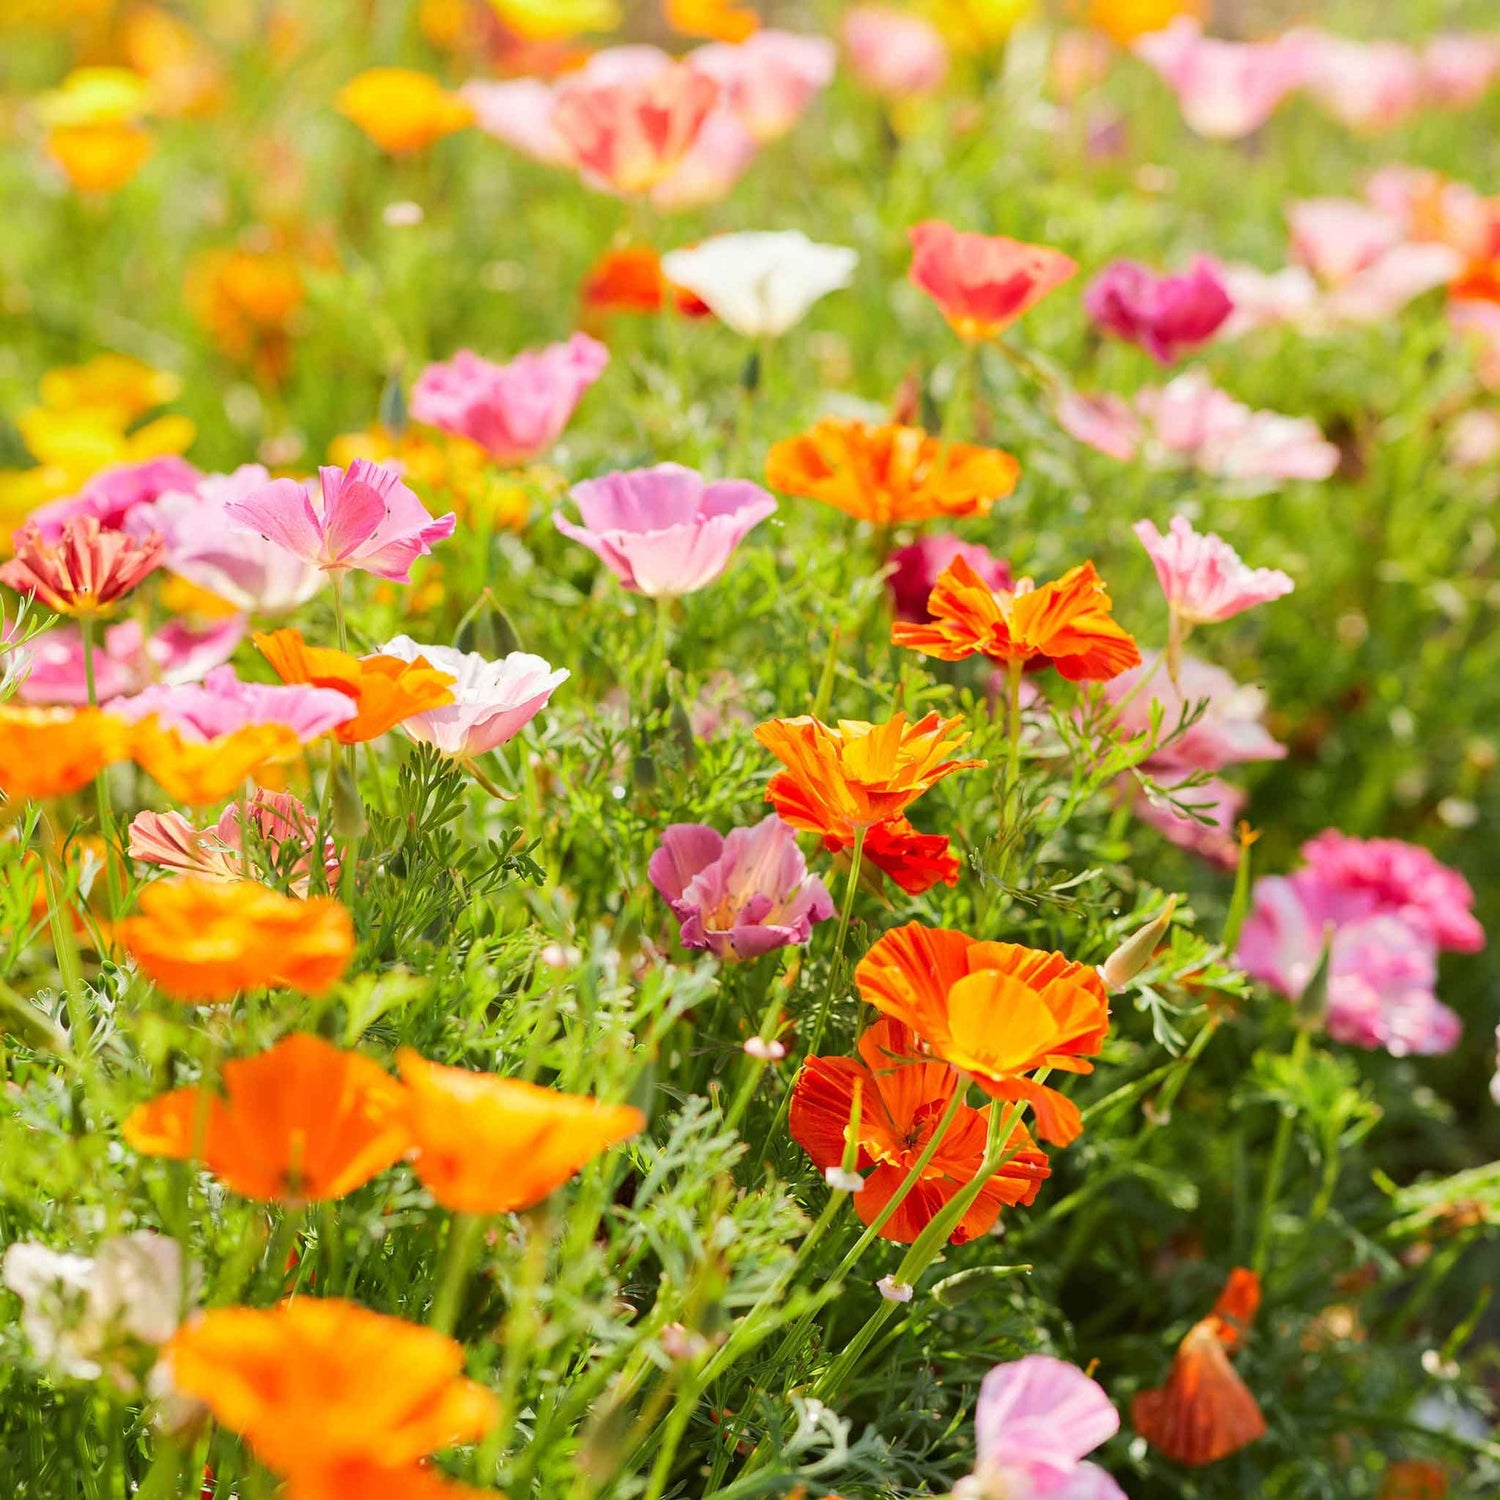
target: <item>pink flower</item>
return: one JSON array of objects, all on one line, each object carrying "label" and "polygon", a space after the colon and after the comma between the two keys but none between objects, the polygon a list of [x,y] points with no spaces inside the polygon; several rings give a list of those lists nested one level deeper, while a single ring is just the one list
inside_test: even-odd
[{"label": "pink flower", "polygon": [[1453,331],[1474,347],[1477,360],[1477,373],[1481,382],[1491,389],[1500,390],[1500,304],[1484,299],[1454,299],[1448,305],[1448,322]]},{"label": "pink flower", "polygon": [[232,880],[243,878],[244,864],[239,851],[225,843],[216,828],[197,830],[181,812],[171,811],[163,813],[145,810],[136,814],[129,826],[128,856],[141,863],[182,873],[198,875],[211,879]]},{"label": "pink flower", "polygon": [[932,618],[927,609],[928,599],[937,580],[956,556],[963,556],[987,586],[996,591],[1011,591],[1013,579],[1009,563],[992,555],[982,545],[966,542],[950,533],[922,537],[915,542],[892,551],[886,561],[889,586],[897,619],[921,623]]},{"label": "pink flower", "polygon": [[654,207],[664,212],[689,211],[722,201],[750,166],[759,150],[758,144],[736,114],[721,106],[710,113],[692,147],[672,172],[651,191],[650,200]]},{"label": "pink flower", "polygon": [[583,333],[575,333],[567,342],[523,353],[504,365],[487,361],[463,349],[450,361],[426,367],[412,390],[411,415],[418,421],[478,443],[500,464],[517,465],[531,462],[551,448],[564,430],[584,392],[596,382],[610,360],[606,347]]},{"label": "pink flower", "polygon": [[536,161],[557,168],[575,167],[573,148],[552,122],[556,90],[542,79],[523,77],[501,81],[475,80],[464,85],[458,92],[474,111],[478,129]]},{"label": "pink flower", "polygon": [[1402,43],[1386,40],[1363,42],[1311,27],[1288,32],[1282,41],[1299,55],[1305,88],[1331,114],[1347,127],[1363,131],[1389,130],[1404,123],[1420,109],[1424,101],[1425,82],[1422,61],[1414,51]]},{"label": "pink flower", "polygon": [[1140,262],[1117,260],[1096,277],[1085,292],[1085,308],[1098,327],[1128,342],[1138,344],[1162,364],[1170,364],[1185,351],[1207,342],[1228,318],[1234,306],[1214,262],[1200,255],[1184,274],[1158,276]]},{"label": "pink flower", "polygon": [[738,115],[756,141],[765,145],[791,131],[812,98],[829,84],[835,72],[837,57],[835,45],[826,38],[792,33],[764,27],[739,44],[713,43],[697,48],[687,59],[693,69],[719,83],[728,106]]},{"label": "pink flower", "polygon": [[1135,458],[1143,435],[1142,423],[1123,399],[1108,392],[1089,396],[1068,388],[1057,400],[1054,415],[1060,427],[1077,441],[1121,462],[1130,462]]},{"label": "pink flower", "polygon": [[156,685],[135,694],[113,699],[105,705],[110,713],[133,723],[154,716],[163,729],[177,729],[186,740],[205,743],[252,725],[277,724],[290,728],[304,744],[316,739],[356,714],[355,702],[342,692],[302,685],[286,686],[242,682],[228,666],[214,668],[200,684]]},{"label": "pink flower", "polygon": [[56,541],[66,520],[75,515],[95,517],[105,531],[127,529],[141,537],[153,529],[148,516],[153,505],[163,494],[192,489],[200,478],[199,471],[180,457],[168,456],[105,469],[93,476],[77,494],[42,505],[28,515],[28,522],[37,526],[46,540]]},{"label": "pink flower", "polygon": [[1500,73],[1500,37],[1463,33],[1441,33],[1429,39],[1422,53],[1422,66],[1425,96],[1432,102],[1445,108],[1464,109],[1479,103]]},{"label": "pink flower", "polygon": [[674,463],[610,474],[576,485],[571,492],[583,517],[581,526],[554,512],[553,520],[559,531],[593,551],[613,571],[623,588],[653,597],[678,596],[700,589],[720,576],[749,530],[776,511],[776,502],[766,491],[749,481],[727,480],[707,483],[695,472]]},{"label": "pink flower", "polygon": [[1447,447],[1448,457],[1455,468],[1465,472],[1486,468],[1500,462],[1500,411],[1476,407],[1460,414],[1453,423]]},{"label": "pink flower", "polygon": [[225,514],[307,562],[334,574],[355,568],[395,582],[410,582],[410,568],[417,558],[431,553],[433,543],[451,536],[457,521],[452,513],[434,520],[395,471],[359,458],[345,471],[331,465],[320,469],[320,486],[288,479],[277,480],[225,504]]},{"label": "pink flower", "polygon": [[[289,888],[294,895],[305,898],[310,888],[310,858],[317,841],[318,820],[294,794],[256,788],[245,806],[251,829],[251,849],[263,848],[269,870],[294,876]],[[240,858],[243,845],[240,805],[231,803],[222,814],[214,830],[220,842]],[[328,887],[336,891],[342,869],[334,837],[325,833],[323,847],[324,874]],[[300,853],[294,863],[283,858],[284,848]]]},{"label": "pink flower", "polygon": [[409,737],[457,760],[471,760],[510,741],[545,707],[556,688],[571,675],[566,669],[554,670],[544,658],[518,651],[496,661],[449,647],[420,644],[402,634],[381,647],[378,654],[410,662],[422,657],[434,668],[454,678],[453,704],[407,717],[401,727]]},{"label": "pink flower", "polygon": [[1268,274],[1249,264],[1223,264],[1220,269],[1234,309],[1221,330],[1221,338],[1232,339],[1258,327],[1283,325],[1311,332],[1321,324],[1323,316],[1319,288],[1313,276],[1302,266],[1290,266]]},{"label": "pink flower", "polygon": [[[93,663],[97,699],[101,701],[141,691],[154,682],[177,684],[195,682],[230,658],[246,631],[244,617],[236,616],[197,630],[182,621],[171,621],[149,638],[138,620],[127,620],[107,628],[96,642]],[[78,628],[68,624],[43,633],[30,644],[31,670],[17,692],[22,701],[39,704],[83,705],[89,702],[82,636]]]},{"label": "pink flower", "polygon": [[726,837],[704,824],[678,824],[667,827],[647,869],[650,880],[680,920],[682,945],[692,949],[708,949],[724,960],[749,960],[778,947],[806,944],[814,924],[832,917],[836,907],[820,879],[809,874],[793,830],[773,814],[751,828],[734,828]]},{"label": "pink flower", "polygon": [[950,61],[948,49],[941,32],[923,17],[882,4],[858,4],[845,11],[841,27],[843,44],[854,76],[867,88],[888,101],[920,97],[937,92],[947,76]]},{"label": "pink flower", "polygon": [[1293,579],[1280,570],[1248,568],[1229,544],[1215,534],[1198,534],[1184,516],[1173,517],[1166,535],[1161,534],[1150,520],[1138,521],[1133,529],[1149,554],[1170,609],[1189,625],[1219,622],[1293,591]]},{"label": "pink flower", "polygon": [[1248,799],[1243,791],[1214,776],[1194,786],[1173,789],[1173,797],[1186,813],[1139,792],[1134,803],[1134,813],[1172,843],[1223,869],[1235,869],[1239,864],[1241,849],[1235,830]]}]

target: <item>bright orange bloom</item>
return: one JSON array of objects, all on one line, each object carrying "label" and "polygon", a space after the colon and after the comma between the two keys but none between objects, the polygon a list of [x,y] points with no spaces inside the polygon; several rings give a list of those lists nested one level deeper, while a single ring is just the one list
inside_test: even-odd
[{"label": "bright orange bloom", "polygon": [[342,1051],[312,1035],[292,1034],[257,1056],[225,1063],[223,1070],[224,1096],[200,1087],[185,1087],[160,1096],[130,1112],[121,1130],[127,1142],[143,1155],[200,1162],[234,1192],[259,1201],[305,1202],[335,1200],[359,1188],[402,1157],[411,1147],[405,1090],[375,1062],[357,1053]]},{"label": "bright orange bloom", "polygon": [[211,1309],[183,1326],[165,1348],[175,1390],[203,1401],[221,1424],[242,1436],[257,1457],[272,1470],[292,1476],[325,1473],[345,1464],[391,1470],[408,1468],[438,1449],[482,1437],[495,1418],[494,1395],[463,1375],[463,1346],[439,1332],[369,1311],[349,1301],[301,1297],[266,1310],[232,1307]]},{"label": "bright orange bloom", "polygon": [[991,589],[961,555],[951,563],[932,588],[927,607],[932,618],[924,622],[897,622],[892,629],[892,642],[950,662],[980,653],[1002,663],[1051,665],[1071,681],[1105,681],[1142,662],[1135,639],[1112,618],[1108,590],[1090,562],[1071,569],[1058,580],[1037,586],[1023,579],[1010,591]]},{"label": "bright orange bloom", "polygon": [[855,981],[862,997],[882,1012],[908,1025],[931,1053],[970,1076],[992,1097],[1025,1101],[1034,1108],[1039,1138],[1065,1147],[1083,1130],[1080,1110],[1068,1097],[1025,1076],[1042,1068],[1087,1074],[1109,1031],[1109,998],[1095,970],[1052,953],[1007,943],[979,941],[957,931],[930,928],[914,923],[892,930],[875,943],[856,970]]},{"label": "bright orange bloom", "polygon": [[663,0],[663,14],[668,26],[682,36],[706,38],[724,43],[737,44],[746,40],[760,28],[760,21],[755,12],[739,0]]},{"label": "bright orange bloom", "polygon": [[1179,16],[1202,18],[1206,10],[1205,0],[1089,0],[1087,15],[1089,24],[1123,46],[1128,46],[1143,35],[1163,29]]},{"label": "bright orange bloom", "polygon": [[184,303],[226,358],[250,367],[262,379],[273,382],[285,378],[290,364],[292,322],[305,304],[307,292],[303,271],[296,258],[284,250],[272,247],[207,249],[193,259],[184,281]]},{"label": "bright orange bloom", "polygon": [[1227,1457],[1262,1436],[1267,1429],[1258,1404],[1228,1360],[1253,1319],[1260,1298],[1259,1279],[1252,1270],[1235,1268],[1212,1314],[1193,1326],[1180,1344],[1164,1388],[1138,1392],[1131,1405],[1131,1421],[1137,1432],[1171,1461],[1201,1467]]},{"label": "bright orange bloom", "polygon": [[68,709],[23,708],[3,703],[0,707],[0,791],[14,798],[51,798],[75,791],[91,782],[103,768],[129,757],[133,731],[129,724],[96,708]]},{"label": "bright orange bloom", "polygon": [[136,123],[122,121],[55,127],[46,137],[46,150],[75,188],[85,192],[112,193],[124,186],[134,178],[154,152],[154,142],[149,130]]},{"label": "bright orange bloom", "polygon": [[[955,886],[960,872],[960,862],[952,852],[949,838],[944,835],[928,835],[917,832],[906,818],[901,817],[869,827],[862,854],[863,863],[883,872],[902,890],[910,894],[922,894],[938,883]],[[831,852],[842,852],[852,847],[853,839],[825,834],[824,845]]]},{"label": "bright orange bloom", "polygon": [[354,700],[358,709],[356,717],[337,726],[333,733],[342,744],[362,743],[377,738],[416,713],[453,703],[454,677],[435,669],[422,657],[411,662],[380,655],[359,658],[335,649],[308,646],[297,629],[282,629],[266,634],[255,633],[253,640],[283,683],[311,685],[341,691]]},{"label": "bright orange bloom", "polygon": [[521,1081],[434,1064],[405,1047],[396,1058],[409,1093],[410,1121],[417,1152],[413,1163],[417,1175],[441,1205],[457,1212],[489,1214],[520,1210],[536,1205],[601,1152],[645,1128],[645,1117],[634,1107],[609,1105],[590,1097],[568,1094]]},{"label": "bright orange bloom", "polygon": [[347,909],[331,897],[292,898],[252,881],[225,882],[197,877],[180,877],[147,885],[139,900],[140,914],[118,924],[122,941],[143,972],[170,998],[190,1003],[226,1002],[243,990],[286,987],[307,994],[322,994],[336,984],[346,969],[354,948],[353,925]]},{"label": "bright orange bloom", "polygon": [[[852,1118],[859,1150],[855,1170],[870,1174],[852,1200],[860,1220],[869,1225],[892,1199],[939,1124],[960,1082],[957,1073],[944,1063],[917,1059],[913,1033],[899,1022],[884,1017],[867,1030],[859,1044],[860,1059],[809,1057],[794,1086],[789,1119],[790,1132],[820,1169],[840,1167]],[[880,1231],[880,1237],[900,1243],[912,1243],[950,1200],[977,1175],[984,1159],[991,1105],[978,1110],[962,1104],[920,1179]],[[1007,1146],[1017,1153],[990,1179],[953,1231],[950,1243],[961,1244],[991,1230],[1003,1205],[1030,1204],[1050,1170],[1046,1157],[1018,1123]],[[854,1110],[855,1088],[860,1090],[859,1111]]]},{"label": "bright orange bloom", "polygon": [[391,154],[410,154],[423,150],[443,138],[473,124],[473,108],[428,75],[415,70],[393,67],[376,67],[360,73],[340,90],[336,103],[338,110],[362,129],[381,148]]},{"label": "bright orange bloom", "polygon": [[66,519],[56,540],[46,540],[35,524],[24,526],[13,537],[15,556],[0,568],[0,581],[22,594],[36,598],[52,611],[75,617],[93,617],[105,612],[131,592],[165,561],[165,543],[157,532],[142,541],[122,531],[104,530],[96,516],[75,515]]},{"label": "bright orange bloom", "polygon": [[776,443],[767,455],[766,482],[786,494],[814,499],[881,526],[934,519],[988,515],[994,503],[1014,491],[1021,469],[1009,453],[935,438],[920,429],[896,424],[874,426],[855,420],[827,418],[798,436]]},{"label": "bright orange bloom", "polygon": [[1439,1464],[1418,1460],[1402,1460],[1391,1464],[1384,1476],[1378,1500],[1445,1500],[1449,1489],[1448,1472]]},{"label": "bright orange bloom", "polygon": [[676,311],[686,316],[701,317],[710,316],[710,309],[696,295],[669,282],[662,271],[660,257],[653,247],[645,245],[630,245],[618,249],[606,250],[594,264],[581,288],[581,300],[586,311],[604,315],[620,313],[659,313],[669,296]]},{"label": "bright orange bloom", "polygon": [[298,756],[303,746],[295,731],[282,724],[248,725],[229,734],[201,742],[188,739],[176,728],[162,728],[153,717],[136,724],[130,746],[135,761],[176,801],[196,806],[219,801],[239,790],[247,779],[271,763]]},{"label": "bright orange bloom", "polygon": [[914,251],[908,279],[932,298],[960,338],[981,342],[999,333],[1077,272],[1077,264],[1063,252],[1002,237],[961,232],[941,221],[924,221],[910,231]]},{"label": "bright orange bloom", "polygon": [[494,1491],[483,1491],[449,1481],[425,1466],[417,1465],[388,1468],[352,1460],[322,1470],[296,1473],[280,1492],[279,1500],[498,1500]]},{"label": "bright orange bloom", "polygon": [[956,761],[945,758],[969,738],[958,716],[945,721],[935,712],[912,725],[902,712],[881,725],[845,720],[833,728],[810,716],[770,720],[755,729],[755,738],[787,768],[770,779],[765,796],[782,818],[796,828],[852,842],[854,830],[897,819],[914,800],[953,772],[986,764],[975,760]]}]

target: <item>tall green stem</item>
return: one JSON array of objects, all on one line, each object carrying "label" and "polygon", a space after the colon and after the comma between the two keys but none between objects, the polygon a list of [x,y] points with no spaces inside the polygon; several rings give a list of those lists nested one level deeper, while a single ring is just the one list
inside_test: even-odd
[{"label": "tall green stem", "polygon": [[808,1044],[808,1055],[815,1055],[822,1040],[844,969],[845,947],[861,872],[867,829],[862,826],[855,829],[851,858],[830,964],[828,984]]},{"label": "tall green stem", "polygon": [[[1268,1262],[1273,1220],[1296,1119],[1296,1111],[1290,1107],[1283,1107],[1280,1113],[1264,1183],[1252,1265],[1257,1275],[1263,1275]],[[1294,1073],[1303,1071],[1310,1046],[1310,1034],[1306,1027],[1299,1026],[1290,1056]]]},{"label": "tall green stem", "polygon": [[469,1277],[483,1240],[486,1221],[483,1216],[474,1214],[456,1214],[450,1223],[439,1285],[428,1320],[430,1327],[445,1334],[451,1334]]}]

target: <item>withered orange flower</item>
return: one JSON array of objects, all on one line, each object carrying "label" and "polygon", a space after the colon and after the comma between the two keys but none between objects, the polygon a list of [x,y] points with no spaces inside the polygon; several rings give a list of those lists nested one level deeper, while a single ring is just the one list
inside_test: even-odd
[{"label": "withered orange flower", "polygon": [[142,1155],[201,1162],[233,1192],[258,1201],[305,1202],[335,1200],[357,1189],[401,1158],[411,1146],[404,1089],[374,1061],[357,1053],[342,1051],[312,1035],[292,1034],[257,1056],[224,1064],[222,1095],[197,1086],[176,1089],[132,1110],[121,1127],[125,1140]]},{"label": "withered orange flower", "polygon": [[300,755],[302,743],[294,730],[283,724],[254,724],[203,742],[187,739],[177,728],[162,728],[154,717],[135,724],[130,743],[132,755],[138,765],[176,801],[195,806],[221,801],[241,788],[246,780],[270,764]]},{"label": "withered orange flower", "polygon": [[1089,1058],[1099,1053],[1109,1028],[1108,996],[1095,970],[1058,954],[1000,942],[981,942],[962,933],[913,923],[890,931],[877,941],[856,969],[855,983],[864,1000],[909,1027],[932,1054],[971,1076],[991,1097],[1025,1101],[1034,1109],[1039,1138],[1065,1147],[1082,1132],[1082,1118],[1076,1103],[1026,1075],[1042,1068],[1080,1073],[1093,1071]]},{"label": "withered orange flower", "polygon": [[1212,1313],[1192,1327],[1178,1348],[1165,1387],[1138,1392],[1132,1403],[1130,1419],[1137,1432],[1168,1459],[1190,1466],[1203,1466],[1227,1457],[1262,1436],[1267,1428],[1257,1403],[1229,1361],[1229,1354],[1238,1347],[1253,1320],[1260,1298],[1259,1278],[1252,1270],[1235,1268]]},{"label": "withered orange flower", "polygon": [[1378,1500],[1445,1500],[1449,1490],[1448,1472],[1439,1464],[1420,1460],[1401,1460],[1391,1464],[1384,1475]]},{"label": "withered orange flower", "polygon": [[112,608],[164,562],[166,544],[157,532],[142,541],[122,531],[104,530],[96,516],[74,515],[65,521],[57,538],[48,541],[34,523],[23,526],[13,537],[15,556],[0,568],[0,581],[23,595],[32,596],[57,613],[77,617],[94,617]]},{"label": "withered orange flower", "polygon": [[[909,894],[922,894],[937,884],[956,885],[961,867],[946,835],[920,834],[904,816],[869,827],[863,850],[863,862],[884,873],[902,890]],[[842,852],[852,847],[853,839],[825,834],[824,845],[832,853]]]},{"label": "withered orange flower", "polygon": [[342,691],[356,702],[357,716],[335,727],[334,734],[342,744],[362,743],[379,737],[414,714],[453,703],[455,679],[419,657],[412,661],[380,655],[358,658],[336,649],[308,646],[299,630],[289,628],[252,636],[255,643],[284,684],[305,684]]},{"label": "withered orange flower", "polygon": [[646,1118],[634,1107],[607,1104],[591,1097],[569,1094],[525,1082],[431,1063],[409,1048],[400,1050],[397,1060],[409,1095],[409,1117],[415,1145],[414,1171],[440,1204],[454,1211],[487,1214],[515,1211],[536,1205],[605,1149],[642,1130]]},{"label": "withered orange flower", "polygon": [[[858,1046],[859,1058],[809,1057],[794,1086],[789,1117],[790,1132],[820,1169],[839,1168],[845,1157],[846,1139],[853,1119],[858,1151],[855,1170],[869,1174],[852,1201],[860,1220],[869,1225],[893,1198],[942,1119],[961,1081],[948,1064],[918,1058],[913,1033],[899,1021],[883,1017],[866,1031]],[[979,1173],[984,1157],[991,1105],[977,1110],[963,1104],[918,1181],[879,1232],[880,1237],[900,1243],[912,1243],[950,1200]],[[1050,1170],[1046,1157],[1018,1123],[1007,1146],[1016,1153],[984,1186],[953,1232],[950,1243],[961,1244],[991,1230],[1003,1205],[1030,1204]],[[854,1105],[856,1087],[861,1097],[857,1114]]]},{"label": "withered orange flower", "polygon": [[1075,261],[1060,251],[1003,237],[961,232],[942,221],[925,221],[910,230],[913,253],[908,279],[932,298],[955,331],[967,341],[980,342],[995,336],[1078,271]]},{"label": "withered orange flower", "polygon": [[165,1348],[175,1390],[203,1401],[222,1425],[240,1435],[264,1465],[284,1475],[329,1473],[343,1465],[390,1470],[409,1469],[438,1449],[482,1437],[497,1415],[494,1395],[462,1375],[465,1356],[461,1345],[439,1332],[376,1313],[341,1299],[300,1297],[267,1310],[233,1307],[211,1309],[183,1326]]},{"label": "withered orange flower", "polygon": [[773,445],[766,460],[767,484],[785,494],[818,500],[878,526],[987,515],[996,501],[1012,493],[1020,475],[1019,463],[1005,451],[941,440],[918,428],[896,424],[872,425],[854,420],[827,418],[801,434]]},{"label": "withered orange flower", "polygon": [[874,725],[859,721],[842,721],[834,728],[811,716],[771,720],[755,728],[755,738],[787,768],[769,782],[765,796],[785,821],[802,830],[852,841],[855,831],[894,819],[933,785],[956,771],[985,765],[984,761],[946,759],[969,738],[959,717],[945,720],[934,712],[912,725],[901,712],[885,723]]},{"label": "withered orange flower", "polygon": [[740,0],[663,0],[663,14],[667,25],[679,35],[735,44],[745,41],[760,28],[760,20],[754,10]]},{"label": "withered orange flower", "polygon": [[423,150],[439,140],[474,123],[473,107],[426,74],[405,68],[379,67],[366,70],[344,85],[337,96],[336,107],[388,154],[410,154]]},{"label": "withered orange flower", "polygon": [[292,898],[252,881],[223,881],[188,876],[155,882],[141,893],[140,914],[119,923],[120,938],[140,969],[170,998],[190,1003],[226,1002],[243,990],[286,987],[307,994],[325,993],[340,979],[354,951],[353,925],[347,909],[331,897]]},{"label": "withered orange flower", "polygon": [[105,767],[130,757],[134,730],[128,723],[96,708],[70,709],[26,708],[0,703],[0,790],[10,797],[39,799],[65,795],[88,785]]},{"label": "withered orange flower", "polygon": [[962,556],[957,556],[938,579],[928,599],[929,621],[895,623],[891,641],[945,661],[956,661],[978,653],[1005,664],[1052,665],[1063,677],[1073,681],[1105,681],[1142,662],[1135,639],[1112,618],[1109,594],[1090,561],[1072,569],[1057,580],[1037,586],[1023,578],[1012,591],[991,589]]},{"label": "withered orange flower", "polygon": [[669,297],[677,312],[690,317],[709,317],[710,309],[695,294],[668,281],[662,270],[660,255],[649,245],[629,245],[616,249],[606,249],[590,270],[581,288],[581,299],[586,312],[600,315],[660,312]]}]

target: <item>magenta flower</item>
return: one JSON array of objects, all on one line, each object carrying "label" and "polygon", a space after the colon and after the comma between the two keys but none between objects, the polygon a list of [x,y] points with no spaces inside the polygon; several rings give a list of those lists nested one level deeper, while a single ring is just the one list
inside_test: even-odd
[{"label": "magenta flower", "polygon": [[1208,342],[1233,311],[1233,304],[1215,262],[1199,255],[1186,272],[1174,275],[1157,275],[1149,267],[1131,260],[1117,260],[1096,277],[1085,292],[1085,307],[1095,324],[1115,337],[1140,346],[1162,365],[1173,363],[1183,352]]},{"label": "magenta flower", "polygon": [[64,522],[75,514],[97,518],[103,530],[128,530],[139,538],[158,528],[151,522],[151,510],[161,497],[174,492],[191,491],[202,476],[194,466],[179,457],[169,456],[108,468],[93,476],[76,495],[49,502],[30,513],[26,519],[37,526],[45,540],[54,541],[60,536]]},{"label": "magenta flower", "polygon": [[679,596],[702,588],[722,575],[738,545],[755,525],[775,512],[777,503],[765,490],[748,481],[728,480],[706,483],[695,471],[670,463],[649,468],[615,472],[576,485],[571,492],[580,509],[582,526],[553,513],[557,530],[593,551],[614,573],[624,589],[654,597]]},{"label": "magenta flower", "polygon": [[1150,520],[1142,520],[1132,528],[1149,554],[1171,611],[1189,626],[1224,621],[1259,604],[1284,596],[1295,588],[1292,579],[1280,570],[1248,568],[1232,547],[1214,533],[1198,534],[1184,516],[1173,517],[1166,535],[1161,534]]},{"label": "magenta flower", "polygon": [[241,681],[229,666],[214,668],[201,684],[155,685],[135,694],[113,699],[105,705],[110,713],[133,723],[154,716],[163,729],[177,729],[186,739],[204,743],[252,725],[279,724],[291,729],[303,743],[310,743],[357,713],[353,700],[343,692],[303,685],[268,685]]},{"label": "magenta flower", "polygon": [[331,465],[320,469],[318,486],[311,481],[275,480],[224,505],[225,514],[305,561],[336,575],[354,569],[396,582],[409,583],[412,563],[432,551],[432,544],[453,535],[457,518],[451,513],[434,520],[396,471],[359,458],[345,471]]},{"label": "magenta flower", "polygon": [[565,343],[521,354],[507,364],[495,364],[463,349],[451,361],[428,366],[417,380],[411,395],[411,415],[418,421],[479,444],[500,464],[515,465],[530,463],[553,446],[565,428],[584,392],[596,382],[610,360],[606,347],[581,332]]},{"label": "magenta flower", "polygon": [[996,591],[1011,591],[1013,578],[1009,563],[992,555],[981,545],[964,541],[950,533],[922,537],[912,543],[892,551],[887,558],[888,584],[892,597],[896,619],[922,623],[932,618],[927,607],[929,597],[939,577],[956,557],[962,556],[987,586]]},{"label": "magenta flower", "polygon": [[[97,698],[102,701],[141,691],[156,681],[171,685],[196,682],[232,656],[245,631],[244,617],[236,616],[196,630],[182,621],[172,621],[148,638],[139,620],[127,620],[107,628],[95,644],[93,663]],[[17,692],[24,702],[39,704],[82,705],[89,702],[82,635],[77,626],[61,625],[38,636],[29,646],[32,668]]]},{"label": "magenta flower", "polygon": [[773,814],[751,828],[734,828],[726,837],[704,824],[676,824],[667,828],[648,865],[648,877],[679,919],[683,946],[693,949],[708,949],[724,960],[750,960],[778,947],[806,944],[814,924],[832,917],[836,908],[821,880],[809,873],[792,828]]}]

